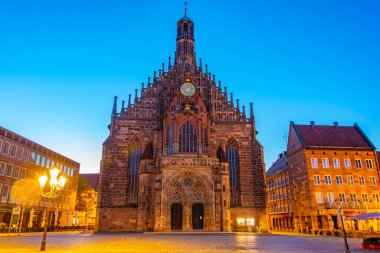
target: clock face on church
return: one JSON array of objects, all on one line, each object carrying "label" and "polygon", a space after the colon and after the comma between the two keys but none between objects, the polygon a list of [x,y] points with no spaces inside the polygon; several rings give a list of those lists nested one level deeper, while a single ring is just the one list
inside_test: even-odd
[{"label": "clock face on church", "polygon": [[184,83],[183,83],[180,88],[181,93],[185,96],[190,96],[194,95],[195,91],[195,88],[193,84],[191,83],[186,83],[188,82]]}]

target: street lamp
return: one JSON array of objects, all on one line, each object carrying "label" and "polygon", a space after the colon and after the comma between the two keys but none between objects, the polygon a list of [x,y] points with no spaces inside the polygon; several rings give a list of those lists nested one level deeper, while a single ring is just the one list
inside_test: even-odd
[{"label": "street lamp", "polygon": [[345,230],[343,216],[342,214],[340,205],[338,205],[337,210],[338,208],[338,213],[340,221],[341,221],[343,236],[344,240],[345,252],[350,252],[350,251],[347,241],[347,235]]},{"label": "street lamp", "polygon": [[[54,168],[50,170],[50,180],[49,178],[46,174],[40,177],[39,180],[41,190],[41,194],[43,197],[47,197],[49,199],[47,211],[47,214],[49,214],[51,200],[59,196],[66,182],[66,178],[61,175],[58,179],[58,177],[60,170],[56,168]],[[44,223],[44,229],[43,238],[41,244],[40,251],[45,251],[46,243],[46,238],[48,225],[46,221],[46,214],[43,221]],[[47,184],[48,180],[50,182]]]}]

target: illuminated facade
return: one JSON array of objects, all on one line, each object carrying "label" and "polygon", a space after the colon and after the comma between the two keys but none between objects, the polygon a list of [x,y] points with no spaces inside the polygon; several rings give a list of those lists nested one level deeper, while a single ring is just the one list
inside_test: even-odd
[{"label": "illuminated facade", "polygon": [[330,126],[317,125],[313,122],[309,125],[297,125],[291,122],[287,150],[288,172],[293,202],[293,214],[295,231],[309,233],[317,231],[324,233],[341,227],[337,214],[337,208],[341,207],[346,229],[351,230],[380,230],[377,223],[348,220],[348,217],[368,212],[380,212],[380,192],[378,170],[378,161],[376,149],[357,124],[353,126],[339,126],[337,122]]},{"label": "illuminated facade", "polygon": [[279,155],[279,157],[269,169],[267,172],[267,211],[269,219],[269,226],[271,230],[280,231],[293,231],[294,229],[293,201],[291,191],[291,185],[289,179],[288,167],[288,163],[285,151]]},{"label": "illuminated facade", "polygon": [[120,112],[117,107],[117,98],[115,98],[110,127],[110,135],[104,143],[100,174],[98,227],[98,231],[170,231],[174,230],[187,231],[196,230],[215,231],[245,230],[256,225],[266,228],[265,201],[265,168],[263,158],[263,148],[257,140],[252,104],[250,110],[250,117],[246,116],[245,106],[239,107],[239,99],[234,104],[232,92],[229,100],[226,86],[222,86],[202,63],[201,58],[197,63],[195,53],[194,22],[186,15],[177,22],[176,50],[173,65],[170,56],[167,70],[164,63],[158,73],[154,72],[153,79],[148,78],[147,86],[142,85],[141,96],[136,92],[133,104],[130,94],[127,105],[123,102]]},{"label": "illuminated facade", "polygon": [[[43,146],[38,144],[0,126],[0,224],[3,223],[5,227],[10,224],[12,208],[17,206],[24,209],[23,219],[21,223],[23,227],[41,227],[42,215],[48,204],[48,199],[41,196],[40,190],[38,184],[38,178],[45,173],[49,174],[48,169],[55,167],[60,169],[67,180],[65,187],[60,196],[51,205],[52,226],[55,222],[55,214],[58,214],[56,226],[71,226],[73,213],[75,205],[77,186],[80,164]],[[21,189],[23,181],[30,179],[33,185],[27,185],[27,189]],[[26,192],[34,186],[34,181],[37,187],[34,192],[27,194]],[[13,220],[12,224],[18,224]],[[18,215],[13,218],[17,219]],[[32,219],[29,218],[32,214]]]}]

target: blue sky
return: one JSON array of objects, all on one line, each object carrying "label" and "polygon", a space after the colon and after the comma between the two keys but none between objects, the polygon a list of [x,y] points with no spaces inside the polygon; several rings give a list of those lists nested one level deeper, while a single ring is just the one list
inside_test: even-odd
[{"label": "blue sky", "polygon": [[[27,1],[7,0],[0,3],[0,125],[80,162],[82,172],[98,172],[102,143],[106,139],[114,94],[124,99],[144,82],[175,52],[176,21],[183,15],[183,1],[168,0],[164,1]],[[288,132],[290,120],[307,125],[312,119],[318,124],[330,124],[337,120],[342,126],[358,123],[376,146],[380,147],[380,119],[379,115],[380,73],[380,1],[320,0],[278,1],[262,0],[240,1],[198,1],[188,1],[188,15],[195,21],[196,53],[209,65],[209,69],[240,101],[241,106],[253,101],[259,134],[258,138],[264,146],[267,169],[285,147],[284,135]]]}]

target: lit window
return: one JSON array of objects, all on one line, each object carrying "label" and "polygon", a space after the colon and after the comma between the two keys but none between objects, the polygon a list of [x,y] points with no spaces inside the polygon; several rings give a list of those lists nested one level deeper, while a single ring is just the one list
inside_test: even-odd
[{"label": "lit window", "polygon": [[337,185],[343,185],[343,179],[341,175],[337,175],[339,176],[336,176],[336,181]]},{"label": "lit window", "polygon": [[317,203],[324,203],[323,196],[322,192],[316,192],[316,199]]},{"label": "lit window", "polygon": [[362,199],[364,203],[369,203],[368,194],[366,193],[362,193]]},{"label": "lit window", "polygon": [[335,168],[341,168],[340,159],[336,158],[333,159],[334,167]]},{"label": "lit window", "polygon": [[362,187],[363,186],[365,185],[365,177],[363,176],[359,176],[359,183]]},{"label": "lit window", "polygon": [[348,169],[352,168],[351,161],[350,159],[344,159],[345,168]]},{"label": "lit window", "polygon": [[318,168],[318,159],[316,158],[311,158],[311,164],[312,168]]},{"label": "lit window", "polygon": [[329,167],[329,162],[328,158],[322,158],[322,164],[323,168],[329,168],[330,166]]},{"label": "lit window", "polygon": [[356,168],[360,169],[361,167],[362,169],[362,161],[359,159],[355,159]]},{"label": "lit window", "polygon": [[327,195],[328,203],[334,203],[335,201],[335,197],[333,192],[328,192]]},{"label": "lit window", "polygon": [[350,176],[347,176],[348,185],[351,186],[355,185],[354,184],[354,177],[352,175],[348,175]]},{"label": "lit window", "polygon": [[356,202],[357,202],[357,195],[355,193],[351,193],[350,195],[351,201]]},{"label": "lit window", "polygon": [[330,175],[326,175],[325,177],[324,175],[325,180],[325,184],[328,185],[332,185],[332,180]]},{"label": "lit window", "polygon": [[370,181],[370,185],[372,186],[376,186],[377,185],[376,178],[375,176],[371,176],[369,177]]}]

